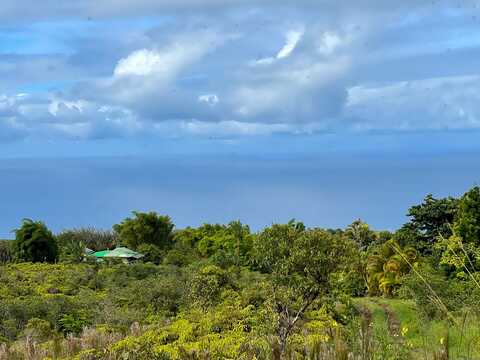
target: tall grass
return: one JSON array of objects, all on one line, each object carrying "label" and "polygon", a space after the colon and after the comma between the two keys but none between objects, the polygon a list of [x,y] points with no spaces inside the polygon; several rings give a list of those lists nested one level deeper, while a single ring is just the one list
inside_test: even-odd
[{"label": "tall grass", "polygon": [[[395,252],[402,257],[409,266],[411,271],[424,283],[425,289],[429,291],[432,302],[439,310],[445,314],[448,321],[441,326],[429,336],[424,336],[422,355],[424,359],[429,360],[459,359],[466,360],[480,359],[480,337],[479,316],[468,308],[467,304],[457,304],[457,307],[463,310],[456,316],[450,311],[444,303],[439,295],[433,288],[426,277],[421,274],[416,267],[412,265],[404,255],[400,249],[393,245]],[[459,247],[462,253],[462,257],[452,245],[439,233],[439,239],[447,244],[447,248],[453,255],[462,270],[464,270],[475,287],[480,291],[480,284],[475,274],[470,270],[474,268],[473,262],[465,248],[462,239],[457,237]],[[438,340],[439,346],[434,345]],[[452,229],[453,236],[455,236],[454,230]]]}]

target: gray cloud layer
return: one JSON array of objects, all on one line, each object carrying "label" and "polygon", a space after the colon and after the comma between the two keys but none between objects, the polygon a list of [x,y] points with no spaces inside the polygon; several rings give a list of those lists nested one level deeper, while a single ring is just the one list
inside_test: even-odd
[{"label": "gray cloud layer", "polygon": [[284,2],[280,7],[272,1],[218,1],[89,0],[71,2],[45,1],[40,7],[36,2],[4,0],[0,13],[0,19],[9,25],[0,32],[27,33],[33,31],[28,22],[37,23],[40,38],[58,30],[53,38],[54,44],[33,53],[24,51],[19,44],[0,54],[0,75],[3,80],[0,91],[0,141],[23,137],[61,137],[82,139],[131,136],[211,136],[227,138],[250,135],[310,133],[329,131],[402,131],[480,128],[478,56],[480,46],[476,4],[473,0],[459,3],[420,1],[396,4],[378,0]]}]

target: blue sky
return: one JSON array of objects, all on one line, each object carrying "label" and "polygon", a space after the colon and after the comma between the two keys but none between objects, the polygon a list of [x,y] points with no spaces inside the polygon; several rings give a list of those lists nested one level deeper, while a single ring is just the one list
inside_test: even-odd
[{"label": "blue sky", "polygon": [[[171,214],[180,226],[241,218],[256,228],[295,217],[317,226],[343,226],[361,216],[378,228],[393,228],[404,222],[406,209],[428,193],[457,195],[478,182],[480,146],[480,3],[475,0],[387,2],[380,0],[293,1],[254,0],[89,0],[63,1],[3,0],[0,15],[0,190],[2,197],[0,235],[6,237],[24,216],[44,220],[57,231],[66,227],[92,225],[107,228],[135,209],[152,210]],[[231,167],[239,161],[241,168]]]}]

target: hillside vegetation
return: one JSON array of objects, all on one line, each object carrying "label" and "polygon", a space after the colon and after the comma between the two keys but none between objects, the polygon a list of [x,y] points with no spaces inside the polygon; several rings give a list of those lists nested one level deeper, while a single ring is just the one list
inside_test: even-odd
[{"label": "hillside vegetation", "polygon": [[[134,213],[108,231],[93,229],[70,229],[54,235],[41,221],[25,220],[15,232],[15,241],[0,241],[0,359],[73,359],[84,360],[107,359],[349,359],[480,359],[480,188],[475,187],[459,198],[437,199],[428,194],[422,203],[407,210],[410,221],[395,232],[373,230],[364,222],[357,220],[344,229],[307,228],[302,222],[293,220],[286,224],[275,224],[254,234],[247,225],[235,221],[225,225],[205,224],[197,228],[175,229],[171,218],[153,213]],[[125,246],[146,255],[142,260],[127,264],[117,259],[99,261],[85,254],[85,247],[95,251],[118,247]]]}]

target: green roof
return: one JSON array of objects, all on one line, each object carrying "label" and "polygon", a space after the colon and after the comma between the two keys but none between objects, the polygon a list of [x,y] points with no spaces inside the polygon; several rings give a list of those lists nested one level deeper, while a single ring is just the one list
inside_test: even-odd
[{"label": "green roof", "polygon": [[104,250],[96,252],[88,255],[93,256],[99,258],[109,257],[118,258],[133,258],[138,259],[143,257],[144,255],[124,247],[119,247],[113,250]]},{"label": "green roof", "polygon": [[108,250],[101,250],[103,251],[99,251],[92,253],[94,254],[89,254],[92,256],[100,258],[104,257],[109,253],[112,251]]},{"label": "green roof", "polygon": [[120,247],[110,251],[103,256],[107,257],[111,257],[128,258],[133,258],[138,259],[143,257],[144,255],[124,247]]}]

